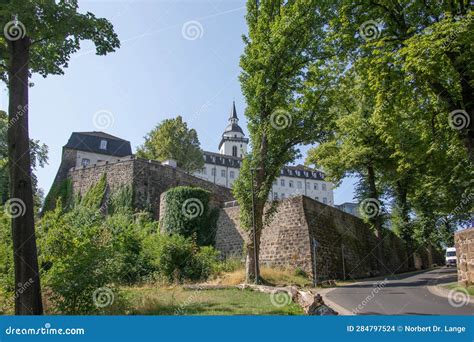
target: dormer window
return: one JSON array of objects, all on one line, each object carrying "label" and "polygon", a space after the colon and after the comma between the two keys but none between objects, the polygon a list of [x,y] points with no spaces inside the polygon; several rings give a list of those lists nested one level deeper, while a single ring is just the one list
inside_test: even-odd
[{"label": "dormer window", "polygon": [[100,149],[102,150],[106,150],[107,148],[107,140],[101,140],[100,143]]}]

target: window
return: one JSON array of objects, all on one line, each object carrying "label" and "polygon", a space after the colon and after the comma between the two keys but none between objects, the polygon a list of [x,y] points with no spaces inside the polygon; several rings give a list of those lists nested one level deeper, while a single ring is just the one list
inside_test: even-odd
[{"label": "window", "polygon": [[302,189],[302,182],[300,181],[297,182],[297,187],[298,189]]},{"label": "window", "polygon": [[233,146],[232,149],[232,156],[237,157],[237,146]]},{"label": "window", "polygon": [[212,176],[216,176],[216,168],[214,168],[216,167],[212,168],[211,173]]},{"label": "window", "polygon": [[90,164],[90,159],[84,158],[83,160],[82,158],[81,165],[86,167],[87,166]]},{"label": "window", "polygon": [[281,199],[284,199],[285,198],[285,194],[283,192],[281,195]]},{"label": "window", "polygon": [[327,204],[327,198],[325,197],[323,197],[323,203],[326,204]]},{"label": "window", "polygon": [[289,187],[292,188],[294,187],[294,183],[291,179],[289,182]]},{"label": "window", "polygon": [[230,178],[233,179],[235,178],[235,172],[234,171],[230,171],[229,174]]},{"label": "window", "polygon": [[285,180],[283,179],[282,178],[280,182],[281,186],[285,186]]},{"label": "window", "polygon": [[275,192],[274,195],[274,200],[278,200],[278,193]]},{"label": "window", "polygon": [[207,175],[207,169],[205,166],[202,170],[202,173],[205,175]]},{"label": "window", "polygon": [[100,143],[100,149],[105,150],[107,149],[107,141],[105,140],[101,140]]},{"label": "window", "polygon": [[325,191],[326,191],[326,185],[324,182],[322,185],[322,190]]},{"label": "window", "polygon": [[317,196],[316,195],[315,200],[319,201],[319,197]]},{"label": "window", "polygon": [[221,170],[221,177],[225,178],[226,176],[226,170]]},{"label": "window", "polygon": [[277,186],[278,185],[278,181],[275,179],[273,183],[273,185]]},{"label": "window", "polygon": [[319,190],[318,183],[314,183],[314,190]]}]

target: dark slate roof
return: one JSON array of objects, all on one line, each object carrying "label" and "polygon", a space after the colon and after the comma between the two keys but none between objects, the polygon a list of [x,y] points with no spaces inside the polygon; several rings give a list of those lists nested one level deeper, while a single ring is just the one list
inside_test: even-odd
[{"label": "dark slate roof", "polygon": [[[323,172],[314,169],[308,168],[302,165],[295,166],[287,166],[283,167],[280,173],[280,176],[294,177],[298,178],[320,180],[324,180],[325,176]],[[205,163],[236,168],[241,168],[242,158],[235,157],[212,152],[207,151],[203,151]]]},{"label": "dark slate roof", "polygon": [[241,168],[242,158],[235,157],[212,152],[204,151],[203,150],[204,159],[205,163],[218,165],[223,166],[237,168]]},{"label": "dark slate roof", "polygon": [[[79,150],[89,152],[102,154],[120,157],[127,156],[132,154],[131,145],[129,141],[125,140],[103,132],[94,131],[92,132],[73,132],[64,148]],[[107,149],[100,149],[100,144],[101,140],[107,140]]]},{"label": "dark slate roof", "polygon": [[224,131],[224,133],[234,132],[238,132],[242,134],[244,134],[242,129],[238,124],[234,123],[231,123],[227,125]]}]

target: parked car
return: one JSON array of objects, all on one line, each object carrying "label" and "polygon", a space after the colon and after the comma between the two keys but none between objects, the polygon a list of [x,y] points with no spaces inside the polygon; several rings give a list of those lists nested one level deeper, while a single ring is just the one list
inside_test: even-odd
[{"label": "parked car", "polygon": [[457,262],[456,251],[457,250],[453,247],[451,247],[446,249],[446,256],[445,258],[447,267],[453,266],[455,267]]}]

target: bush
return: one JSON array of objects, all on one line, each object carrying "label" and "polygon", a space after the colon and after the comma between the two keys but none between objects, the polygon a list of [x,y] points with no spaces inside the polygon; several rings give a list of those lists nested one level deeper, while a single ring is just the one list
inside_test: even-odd
[{"label": "bush", "polygon": [[187,237],[196,236],[196,241],[199,246],[214,245],[218,214],[218,209],[215,208],[211,210],[209,206],[210,193],[200,188],[186,187],[181,186],[173,188],[166,192],[164,199],[166,203],[160,224],[163,231],[169,234],[178,234]]},{"label": "bush", "polygon": [[213,247],[204,247],[200,248],[194,240],[177,234],[167,235],[156,234],[153,238],[148,240],[145,245],[145,253],[150,260],[156,271],[170,282],[182,282],[188,280],[200,280],[205,279],[211,275],[216,269],[218,262],[218,253]]},{"label": "bush", "polygon": [[0,213],[0,312],[11,309],[13,299],[14,287],[14,268],[13,253],[10,220],[1,210]]}]

